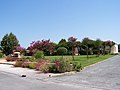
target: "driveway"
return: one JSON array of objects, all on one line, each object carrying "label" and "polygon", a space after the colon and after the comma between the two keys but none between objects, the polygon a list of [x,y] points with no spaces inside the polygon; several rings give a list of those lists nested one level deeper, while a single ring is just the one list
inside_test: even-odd
[{"label": "driveway", "polygon": [[[100,89],[105,90],[120,90],[120,56],[116,56],[112,57],[112,58],[97,64],[90,66],[86,68],[82,71],[74,75],[68,76],[57,77],[48,79],[47,81],[55,82],[57,83],[61,83],[73,85],[80,86],[95,88],[96,90]],[[92,90],[91,88],[90,90]]]}]

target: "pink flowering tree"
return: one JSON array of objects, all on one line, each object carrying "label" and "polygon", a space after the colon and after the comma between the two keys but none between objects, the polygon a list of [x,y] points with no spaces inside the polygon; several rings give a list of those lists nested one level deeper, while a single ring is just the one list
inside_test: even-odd
[{"label": "pink flowering tree", "polygon": [[70,44],[72,48],[72,57],[74,61],[74,49],[76,45],[76,40],[78,39],[74,37],[70,37],[69,36],[68,41]]},{"label": "pink flowering tree", "polygon": [[46,54],[48,54],[52,55],[54,51],[55,47],[53,42],[50,42],[50,40],[44,40],[40,41],[34,41],[31,43],[29,48],[30,52],[34,53],[33,54],[37,52],[38,51],[42,51]]},{"label": "pink flowering tree", "polygon": [[116,44],[112,41],[109,40],[105,42],[108,47],[109,45],[109,55],[111,53],[111,49],[113,45],[114,45]]}]

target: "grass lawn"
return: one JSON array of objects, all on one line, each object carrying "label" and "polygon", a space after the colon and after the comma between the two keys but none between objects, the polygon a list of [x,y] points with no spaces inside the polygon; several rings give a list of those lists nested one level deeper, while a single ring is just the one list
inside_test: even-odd
[{"label": "grass lawn", "polygon": [[[79,55],[81,56],[77,56],[73,57],[76,59],[72,62],[80,62],[82,66],[83,67],[90,66],[88,65],[94,64],[98,62],[102,61],[111,57],[116,56],[114,55],[104,55],[106,56],[100,55],[102,56],[97,57],[94,55],[89,55],[89,59],[87,59],[86,55]],[[63,56],[45,56],[45,58],[52,60],[56,60],[61,58]],[[64,56],[64,59],[72,60],[72,56]]]}]

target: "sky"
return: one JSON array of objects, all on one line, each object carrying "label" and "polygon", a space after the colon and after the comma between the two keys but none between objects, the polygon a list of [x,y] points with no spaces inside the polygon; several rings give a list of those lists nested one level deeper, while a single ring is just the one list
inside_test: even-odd
[{"label": "sky", "polygon": [[105,40],[112,40],[118,44],[120,43],[119,35],[120,33],[120,0],[0,0],[0,40],[2,40],[3,36],[6,34],[11,32],[16,35],[16,36],[19,41],[21,46],[26,47],[28,47],[32,41],[42,40],[43,39],[45,40],[49,39],[53,42],[57,43],[63,38],[67,40],[70,36],[76,37],[81,42],[83,38],[88,37],[91,39],[95,40],[99,38],[104,41]]}]

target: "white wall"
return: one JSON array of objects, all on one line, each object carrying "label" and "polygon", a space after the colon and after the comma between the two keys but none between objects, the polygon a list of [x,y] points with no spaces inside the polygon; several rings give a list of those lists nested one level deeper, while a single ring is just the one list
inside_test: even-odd
[{"label": "white wall", "polygon": [[113,54],[118,53],[118,45],[116,43],[113,47],[112,45],[111,52],[111,53],[115,53]]}]

